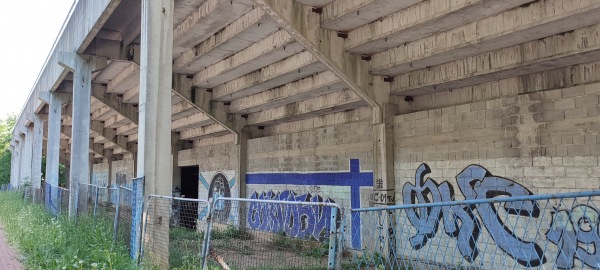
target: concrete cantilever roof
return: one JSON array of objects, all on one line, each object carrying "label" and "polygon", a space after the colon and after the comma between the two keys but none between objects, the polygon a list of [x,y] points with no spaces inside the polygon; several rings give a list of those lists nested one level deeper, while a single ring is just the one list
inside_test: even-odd
[{"label": "concrete cantilever roof", "polygon": [[[386,103],[406,105],[403,100],[407,95],[414,98],[530,74],[541,74],[549,70],[600,60],[600,15],[600,0],[579,1],[557,0],[534,1],[530,0],[478,1],[413,0],[409,1],[376,0],[174,0],[172,128],[180,140],[193,141],[224,136],[237,132],[244,124],[256,135],[291,131],[297,128],[352,119],[378,119],[381,106]],[[141,0],[79,0],[75,4],[19,118],[14,134],[18,135],[22,127],[29,125],[27,114],[48,112],[42,92],[48,91],[70,93],[72,76],[57,63],[57,52],[64,51],[108,57],[107,67],[94,75],[92,101],[92,157],[101,158],[109,150],[111,154],[126,155],[135,152],[137,139],[137,112],[140,70],[139,63],[139,38],[141,27]],[[64,108],[62,137],[64,154],[69,152],[71,106],[67,103]]]}]

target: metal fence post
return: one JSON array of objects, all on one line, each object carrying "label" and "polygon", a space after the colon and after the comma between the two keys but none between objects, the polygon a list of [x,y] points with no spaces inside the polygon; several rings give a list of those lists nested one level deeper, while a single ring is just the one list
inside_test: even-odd
[{"label": "metal fence post", "polygon": [[208,207],[209,207],[208,211],[207,220],[206,230],[204,236],[204,242],[202,247],[201,262],[201,266],[203,270],[207,269],[207,262],[208,256],[210,249],[210,238],[212,227],[212,209],[216,209],[212,204],[217,202],[211,202],[209,201]]},{"label": "metal fence post", "polygon": [[139,252],[137,260],[139,265],[140,263],[141,265],[144,254],[144,247],[143,238],[146,232],[148,219],[148,211],[150,203],[153,197],[149,195],[146,205],[145,209],[142,209],[142,215],[144,220],[143,220],[141,225],[142,225],[141,235],[137,237],[136,241],[139,241]]},{"label": "metal fence post", "polygon": [[95,190],[96,190],[94,198],[94,209],[93,211],[95,212],[93,214],[95,219],[97,214],[97,209],[99,194],[99,186],[95,186]]},{"label": "metal fence post", "polygon": [[339,232],[338,242],[336,256],[336,262],[335,269],[339,270],[341,269],[342,255],[343,253],[345,229],[346,215],[341,211],[340,210],[341,218],[341,222]]},{"label": "metal fence post", "polygon": [[117,191],[116,208],[114,222],[113,234],[113,238],[115,242],[117,241],[118,231],[119,212],[120,210],[120,186],[119,188],[118,186]]},{"label": "metal fence post", "polygon": [[338,209],[336,207],[332,207],[331,211],[330,230],[329,248],[328,257],[328,269],[330,270],[334,270],[335,268],[336,256],[336,239],[337,231],[336,226],[337,228],[337,213]]}]

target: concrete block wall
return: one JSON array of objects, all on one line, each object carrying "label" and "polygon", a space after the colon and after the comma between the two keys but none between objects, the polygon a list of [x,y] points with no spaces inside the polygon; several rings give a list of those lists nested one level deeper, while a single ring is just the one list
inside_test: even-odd
[{"label": "concrete block wall", "polygon": [[122,159],[124,160],[112,161],[111,181],[110,182],[112,186],[119,185],[131,186],[132,180],[135,176],[135,161],[132,159]]},{"label": "concrete block wall", "polygon": [[[600,189],[600,105],[600,83],[589,83],[569,87],[510,95],[487,99],[481,99],[468,103],[447,106],[396,116],[394,120],[394,142],[396,186],[396,195],[398,204],[411,201],[411,192],[420,193],[427,197],[438,192],[442,196],[441,200],[455,200],[536,194],[548,194]],[[548,262],[560,261],[556,256],[560,246],[548,242],[552,238],[544,234],[557,228],[550,226],[558,217],[555,212],[571,211],[572,203],[590,203],[586,198],[577,202],[566,200],[561,205],[559,201],[540,202],[540,213],[538,217],[528,216],[519,218],[522,223],[538,224],[534,230],[523,232],[522,227],[509,227],[518,229],[523,241],[546,243],[545,255]],[[493,265],[524,267],[506,247],[502,248],[492,238],[502,232],[482,228],[477,247],[497,256],[480,254],[473,264],[485,266]],[[422,249],[435,250],[451,248],[465,244],[438,229]],[[412,256],[430,260],[426,252],[411,251],[408,238],[426,232],[427,228],[418,229],[404,217],[405,222],[400,230],[410,232],[397,239]],[[457,180],[475,176],[477,170],[488,173],[484,180],[487,193],[470,195],[462,190],[469,190],[467,185],[462,187]],[[497,218],[508,224],[516,224],[516,216],[498,209]],[[433,190],[425,188],[428,178],[436,182]],[[445,182],[453,188],[454,195],[440,187]],[[416,170],[423,164],[427,164],[429,171],[422,174]],[[452,260],[452,254],[447,257],[441,256],[434,259],[439,262]],[[483,220],[482,213],[475,210],[475,218]],[[581,261],[575,259],[576,265],[581,265]],[[466,260],[455,263],[469,264]],[[591,201],[592,207],[600,205]]]},{"label": "concrete block wall", "polygon": [[99,163],[97,164],[93,164],[91,179],[91,184],[96,185],[103,187],[109,186],[108,185],[110,172],[109,171],[109,167],[110,167],[108,163]]},{"label": "concrete block wall", "polygon": [[[364,207],[370,206],[368,199],[372,192],[373,178],[373,129],[370,119],[354,122],[320,127],[305,131],[276,135],[248,140],[248,167],[246,177],[246,195],[251,198],[296,201],[310,201],[335,202],[345,209]],[[294,236],[302,238],[312,235],[315,239],[329,224],[320,224],[316,222],[303,230],[290,229]],[[249,225],[261,230],[276,232],[283,230],[281,226],[266,226],[268,220],[260,220],[258,214],[252,216],[250,212],[247,221]],[[348,226],[360,224],[358,220],[353,220],[348,216]],[[310,220],[321,220],[325,216],[313,216]],[[350,241],[350,228],[346,239]],[[282,224],[286,221],[281,220],[275,224]]]}]

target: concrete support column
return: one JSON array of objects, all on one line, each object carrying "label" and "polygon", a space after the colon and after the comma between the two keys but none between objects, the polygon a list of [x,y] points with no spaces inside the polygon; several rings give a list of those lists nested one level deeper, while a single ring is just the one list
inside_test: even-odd
[{"label": "concrete support column", "polygon": [[[395,186],[394,163],[393,126],[393,118],[397,113],[399,107],[395,104],[384,103],[382,107],[382,118],[380,122],[373,125],[374,147],[374,180],[373,193],[371,201],[375,206],[395,205]],[[391,258],[395,253],[396,244],[394,230],[391,228],[396,228],[395,223],[395,216],[392,210],[385,215],[378,216],[379,220],[377,224],[384,224],[386,225],[376,228],[382,231],[376,232],[380,235],[388,234],[385,241],[379,242],[378,246],[373,248],[382,254],[386,254]]]},{"label": "concrete support column", "polygon": [[[47,120],[45,116],[37,114],[35,114],[34,117],[33,141],[32,158],[32,178],[31,180],[32,188],[34,191],[41,188],[42,172],[43,141],[44,123]],[[34,192],[34,201],[35,199],[36,192]]]},{"label": "concrete support column", "polygon": [[16,187],[20,187],[23,183],[23,178],[25,175],[25,151],[26,147],[25,146],[27,143],[25,136],[25,133],[20,133],[19,136],[19,151],[18,149],[19,155],[19,167],[17,167],[17,183]]},{"label": "concrete support column", "polygon": [[29,125],[26,129],[26,161],[25,168],[26,170],[24,178],[24,184],[30,185],[31,187],[33,178],[34,171],[32,170],[33,164],[33,155],[34,133],[34,127]]},{"label": "concrete support column", "polygon": [[89,159],[91,98],[91,88],[92,72],[106,66],[106,58],[95,57],[62,52],[60,55],[60,64],[73,72],[73,94],[72,133],[72,138],[70,162],[70,189],[69,212],[69,217],[73,218],[77,216],[78,195],[79,183],[89,183],[90,179],[90,163]]},{"label": "concrete support column", "polygon": [[[239,198],[247,198],[246,183],[246,178],[248,159],[248,152],[247,154],[248,146],[248,141],[251,136],[250,132],[243,128],[237,136],[236,146],[238,154],[238,158],[236,174],[237,184],[239,188]],[[238,219],[240,223],[239,226],[242,228],[246,228],[246,213],[242,213],[242,211],[238,211]]]},{"label": "concrete support column", "polygon": [[18,148],[19,142],[18,140],[14,140],[12,145],[11,146],[11,172],[10,183],[11,187],[15,187],[18,183],[18,177],[19,163],[18,165],[19,157]]},{"label": "concrete support column", "polygon": [[395,184],[394,167],[393,118],[397,112],[397,105],[393,104],[385,103],[382,108],[383,117],[381,122],[373,124],[374,144],[374,178],[373,195],[371,199],[372,203],[376,205],[395,205]]},{"label": "concrete support column", "polygon": [[[60,144],[62,109],[63,104],[70,99],[70,95],[66,94],[45,92],[45,96],[43,99],[47,102],[49,107],[48,124],[48,130],[46,150],[46,167],[45,169],[46,183],[52,187],[59,187],[59,170],[61,153]],[[58,194],[55,189],[50,194],[46,194],[46,205],[53,214],[57,214],[60,206]]]},{"label": "concrete support column", "polygon": [[[173,0],[142,0],[141,46],[140,97],[139,112],[137,177],[145,177],[144,198],[151,194],[170,195],[172,182],[171,143],[171,105],[172,71],[173,27]],[[148,213],[145,241],[145,253],[156,259],[161,268],[169,269],[168,255],[169,241],[152,241],[160,235],[168,235],[168,227],[169,213],[168,205],[160,204]]]},{"label": "concrete support column", "polygon": [[30,184],[31,180],[31,162],[32,142],[33,144],[32,135],[33,132],[31,127],[24,127],[24,135],[22,136],[23,142],[21,150],[20,163],[20,174],[19,185],[20,187],[26,184]]}]

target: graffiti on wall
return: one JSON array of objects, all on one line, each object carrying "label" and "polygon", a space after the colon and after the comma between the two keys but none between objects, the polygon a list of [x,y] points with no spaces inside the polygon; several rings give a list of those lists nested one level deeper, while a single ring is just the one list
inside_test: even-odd
[{"label": "graffiti on wall", "polygon": [[[457,249],[465,260],[472,262],[477,258],[480,252],[477,247],[477,242],[484,228],[497,246],[505,253],[521,265],[528,267],[536,267],[546,263],[547,259],[541,246],[517,235],[515,226],[506,224],[512,218],[514,220],[540,217],[540,207],[536,200],[520,200],[501,204],[483,203],[443,205],[438,207],[418,207],[406,209],[407,217],[417,233],[409,238],[410,246],[416,250],[425,247],[428,241],[435,237],[442,221],[445,234],[456,239]],[[568,210],[553,209],[551,227],[546,233],[546,238],[560,248],[556,260],[556,267],[569,270],[575,266],[575,258],[590,267],[597,267],[600,263],[600,252],[596,251],[600,247],[599,214],[596,208],[586,205],[576,205]],[[470,165],[456,176],[458,189],[466,200],[477,200],[488,199],[504,196],[512,197],[534,195],[531,191],[515,181],[493,175],[483,167],[478,165]],[[442,203],[455,201],[455,188],[448,182],[437,183],[434,179],[425,176],[432,172],[427,164],[422,164],[417,169],[414,184],[406,182],[402,191],[404,204]]]},{"label": "graffiti on wall", "polygon": [[[457,247],[463,257],[468,261],[472,261],[478,256],[479,252],[475,244],[479,236],[482,223],[498,246],[521,265],[528,266],[538,266],[545,262],[542,250],[537,244],[526,241],[516,236],[514,232],[504,224],[493,205],[487,204],[476,204],[478,205],[462,206],[432,207],[425,211],[419,211],[413,208],[406,210],[410,222],[417,230],[417,234],[409,240],[411,245],[414,249],[421,249],[437,231],[440,220],[444,218],[444,230],[447,235],[457,238]],[[494,198],[498,196],[516,196],[533,195],[528,189],[513,181],[505,178],[494,176],[481,166],[475,165],[470,165],[457,176],[458,187],[467,200]],[[448,202],[454,200],[454,189],[447,181],[440,184],[430,178],[424,179],[431,171],[427,164],[422,164],[417,170],[415,178],[415,185],[408,183],[403,187],[404,204],[439,202]],[[508,214],[532,217],[539,217],[539,207],[535,201],[526,201],[515,203],[506,203],[504,207]],[[475,208],[480,220],[476,219],[474,212]]]},{"label": "graffiti on wall", "polygon": [[[269,195],[269,192],[264,193],[263,190],[272,190],[275,186],[279,186],[280,193],[271,193],[270,197],[276,194],[280,197],[285,194],[282,190],[303,195],[294,195],[295,200],[299,196],[309,195],[316,200],[326,200],[324,194],[331,198],[332,193],[328,193],[324,190],[332,191],[333,188],[346,190],[343,196],[346,200],[349,196],[349,208],[361,208],[361,188],[369,188],[373,187],[373,173],[368,171],[361,171],[360,159],[349,159],[349,170],[340,172],[322,172],[300,173],[252,173],[246,175],[246,183],[249,187],[257,185],[256,196]],[[353,248],[359,248],[362,240],[361,223],[360,215],[353,215],[349,218],[351,220],[348,240],[351,239]],[[343,204],[342,200],[336,203]],[[322,195],[317,198],[317,194]],[[262,188],[263,185],[268,188]]]},{"label": "graffiti on wall", "polygon": [[[218,172],[201,172],[199,175],[200,188],[199,189],[199,198],[206,198],[213,201],[224,196],[225,198],[238,197],[235,175],[235,171],[230,171],[224,172],[220,171]],[[232,221],[235,223],[237,219],[229,201],[219,201],[214,207],[213,218],[219,223],[226,223]],[[199,219],[204,218],[208,213],[207,209],[203,209],[199,214]],[[210,178],[210,182],[206,180]]]},{"label": "graffiti on wall", "polygon": [[579,260],[586,265],[593,268],[597,268],[600,263],[600,253],[597,248],[600,248],[599,223],[599,215],[598,210],[593,207],[586,205],[577,205],[569,210],[559,210],[554,213],[551,226],[546,235],[547,239],[559,247],[559,252],[556,259],[556,267],[562,269],[570,269],[575,267],[575,259]]},{"label": "graffiti on wall", "polygon": [[[247,222],[250,228],[257,230],[266,231],[276,233],[285,232],[288,236],[305,239],[311,237],[317,240],[323,241],[328,237],[329,231],[331,212],[331,207],[275,204],[270,204],[251,202],[247,214]],[[295,202],[316,202],[335,203],[331,198],[324,198],[319,195],[314,195],[307,193],[299,195],[292,191],[287,190],[282,192],[276,192],[270,191],[259,194],[255,192],[252,194],[251,199],[284,201]]]}]

